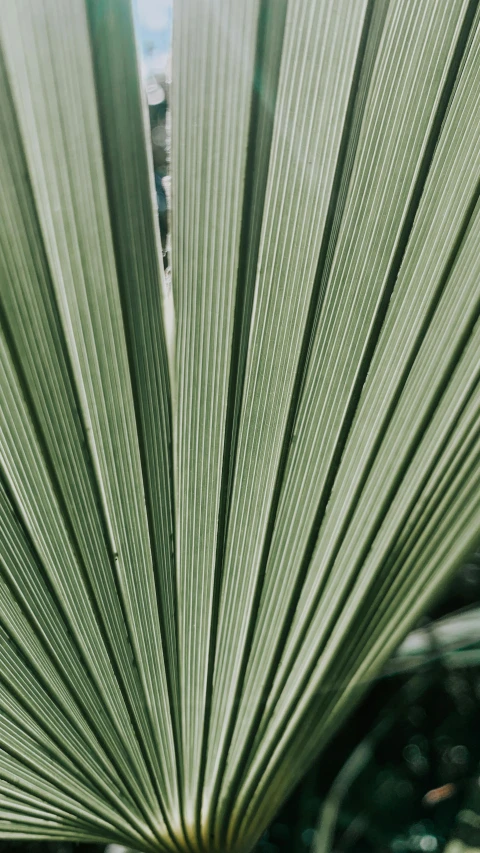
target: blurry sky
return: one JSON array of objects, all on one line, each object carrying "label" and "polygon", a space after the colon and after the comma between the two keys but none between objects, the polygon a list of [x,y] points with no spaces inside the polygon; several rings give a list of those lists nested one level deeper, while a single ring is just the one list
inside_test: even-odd
[{"label": "blurry sky", "polygon": [[134,4],[137,32],[142,54],[143,73],[145,77],[153,73],[169,73],[169,60],[171,41],[172,17],[172,0],[134,0]]}]

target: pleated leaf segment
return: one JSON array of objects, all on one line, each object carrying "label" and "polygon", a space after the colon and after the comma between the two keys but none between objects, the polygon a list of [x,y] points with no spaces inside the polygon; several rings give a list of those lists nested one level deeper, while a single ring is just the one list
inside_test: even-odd
[{"label": "pleated leaf segment", "polygon": [[473,0],[174,0],[171,171],[171,292],[164,281],[146,111],[129,0],[3,0],[0,27],[0,383],[0,837],[116,841],[144,851],[224,853],[251,849],[293,787],[350,712],[414,623],[480,539],[480,10]]}]

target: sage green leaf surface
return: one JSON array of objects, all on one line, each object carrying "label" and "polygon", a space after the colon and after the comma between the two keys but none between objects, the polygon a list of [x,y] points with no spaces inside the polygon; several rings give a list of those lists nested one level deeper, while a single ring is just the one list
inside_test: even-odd
[{"label": "sage green leaf surface", "polygon": [[171,100],[171,286],[165,280],[156,215],[148,123],[129,0],[4,0],[0,25],[0,388],[0,837],[116,841],[142,851],[244,851],[252,848],[286,796],[480,537],[480,11],[475,0],[175,0]]}]

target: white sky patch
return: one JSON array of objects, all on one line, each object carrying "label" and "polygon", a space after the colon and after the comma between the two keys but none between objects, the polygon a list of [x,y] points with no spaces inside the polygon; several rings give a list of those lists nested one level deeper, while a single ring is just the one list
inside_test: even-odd
[{"label": "white sky patch", "polygon": [[137,0],[137,5],[139,17],[142,25],[146,28],[152,30],[163,30],[170,28],[171,12],[171,8],[172,4],[171,0]]},{"label": "white sky patch", "polygon": [[153,75],[164,75],[170,79],[170,60],[172,29],[172,0],[133,0],[136,31],[141,54],[142,76],[144,81]]}]

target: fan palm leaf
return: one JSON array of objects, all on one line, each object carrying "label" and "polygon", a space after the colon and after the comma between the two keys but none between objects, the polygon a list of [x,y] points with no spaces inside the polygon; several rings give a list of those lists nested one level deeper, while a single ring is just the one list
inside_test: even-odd
[{"label": "fan palm leaf", "polygon": [[1,319],[0,836],[116,840],[143,850],[250,850],[287,795],[415,622],[479,539],[480,279],[480,11],[475,0],[199,0],[176,0],[174,12],[172,111],[172,282],[165,280],[155,211],[148,124],[139,79],[132,11],[126,0],[4,0],[0,30],[1,167],[0,206]]}]

